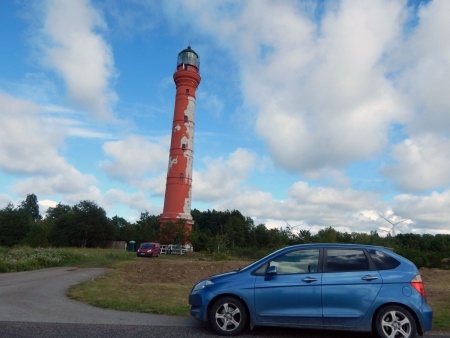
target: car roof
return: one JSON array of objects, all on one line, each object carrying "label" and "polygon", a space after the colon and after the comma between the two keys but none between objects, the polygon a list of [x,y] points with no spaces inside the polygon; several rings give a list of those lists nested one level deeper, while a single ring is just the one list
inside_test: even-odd
[{"label": "car roof", "polygon": [[332,243],[309,243],[307,244],[299,244],[286,247],[283,249],[288,249],[292,248],[293,249],[310,247],[331,248],[351,248],[382,249],[392,251],[393,251],[393,249],[376,245],[364,244]]}]

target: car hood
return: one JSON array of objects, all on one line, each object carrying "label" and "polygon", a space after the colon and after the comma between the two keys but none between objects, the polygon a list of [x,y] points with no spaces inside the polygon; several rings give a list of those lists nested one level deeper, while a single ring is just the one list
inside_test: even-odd
[{"label": "car hood", "polygon": [[240,271],[238,270],[232,270],[234,271],[230,271],[214,275],[209,276],[199,280],[199,282],[201,281],[208,280],[216,282],[220,280],[236,274]]}]

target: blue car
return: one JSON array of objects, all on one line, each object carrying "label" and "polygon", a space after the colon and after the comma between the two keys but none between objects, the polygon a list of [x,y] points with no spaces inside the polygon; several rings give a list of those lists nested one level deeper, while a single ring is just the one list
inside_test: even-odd
[{"label": "blue car", "polygon": [[209,322],[218,334],[226,336],[238,335],[245,327],[266,326],[275,326],[373,332],[380,337],[395,337],[410,338],[430,330],[432,325],[432,310],[427,303],[424,286],[419,271],[413,263],[387,248],[363,245],[329,244],[307,244],[285,247],[241,269],[203,279],[195,284],[189,296],[190,312],[192,316],[201,321]]}]

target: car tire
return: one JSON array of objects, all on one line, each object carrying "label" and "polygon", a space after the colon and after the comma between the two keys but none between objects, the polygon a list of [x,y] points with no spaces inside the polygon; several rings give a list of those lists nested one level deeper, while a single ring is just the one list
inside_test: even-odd
[{"label": "car tire", "polygon": [[233,297],[224,297],[215,301],[210,310],[210,321],[213,328],[218,334],[225,336],[233,336],[239,334],[245,327],[247,323],[247,311],[245,306],[242,301]]},{"label": "car tire", "polygon": [[397,338],[412,338],[416,336],[416,324],[415,320],[408,310],[402,307],[393,305],[382,308],[377,314],[375,321],[375,327],[378,337],[383,338],[390,338],[388,337]]}]

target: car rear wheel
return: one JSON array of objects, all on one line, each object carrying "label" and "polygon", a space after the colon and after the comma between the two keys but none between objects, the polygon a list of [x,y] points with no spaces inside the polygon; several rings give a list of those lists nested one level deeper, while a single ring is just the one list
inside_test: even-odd
[{"label": "car rear wheel", "polygon": [[402,307],[398,306],[388,306],[380,310],[376,317],[376,321],[375,325],[377,333],[380,338],[411,338],[415,337],[416,331],[416,325],[415,321],[410,312]]},{"label": "car rear wheel", "polygon": [[223,297],[214,302],[210,312],[210,321],[214,329],[218,334],[226,336],[231,336],[239,334],[245,328],[247,321],[247,313],[244,304],[236,298],[232,297]]}]

